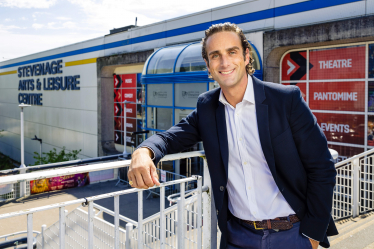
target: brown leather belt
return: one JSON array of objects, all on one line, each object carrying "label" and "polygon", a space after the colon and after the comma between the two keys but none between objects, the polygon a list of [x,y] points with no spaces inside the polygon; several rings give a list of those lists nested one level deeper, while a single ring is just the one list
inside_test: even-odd
[{"label": "brown leather belt", "polygon": [[255,221],[244,220],[240,219],[241,221],[246,223],[252,226],[257,230],[266,229],[270,229],[287,230],[292,228],[293,227],[293,223],[299,222],[301,220],[295,215],[289,215],[291,216],[276,218],[271,220]]}]

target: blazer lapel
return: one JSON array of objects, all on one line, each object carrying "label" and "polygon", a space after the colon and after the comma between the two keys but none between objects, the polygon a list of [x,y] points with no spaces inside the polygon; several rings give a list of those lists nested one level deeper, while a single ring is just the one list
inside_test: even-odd
[{"label": "blazer lapel", "polygon": [[254,77],[252,77],[253,81],[254,94],[255,98],[256,112],[257,122],[260,140],[262,149],[270,170],[272,174],[275,181],[277,181],[276,176],[276,172],[274,156],[272,146],[270,135],[269,126],[268,105],[263,103],[266,98],[265,94],[264,85],[261,81]]},{"label": "blazer lapel", "polygon": [[220,152],[224,166],[226,174],[226,181],[228,177],[228,157],[229,159],[228,150],[228,144],[227,135],[226,124],[225,111],[225,107],[222,103],[217,100],[218,102],[218,106],[216,110],[216,120],[217,130],[219,142]]}]

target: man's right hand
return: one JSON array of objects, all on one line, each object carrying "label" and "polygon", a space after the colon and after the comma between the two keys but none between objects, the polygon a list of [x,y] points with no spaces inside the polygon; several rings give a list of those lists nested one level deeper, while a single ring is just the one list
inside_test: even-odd
[{"label": "man's right hand", "polygon": [[153,156],[153,152],[149,149],[144,147],[145,148],[140,148],[134,151],[132,155],[132,159],[129,167],[128,176],[129,181],[133,181],[131,186],[136,188],[147,189],[155,185],[159,186],[160,184],[158,180],[158,176],[157,173],[156,168],[152,160]]}]

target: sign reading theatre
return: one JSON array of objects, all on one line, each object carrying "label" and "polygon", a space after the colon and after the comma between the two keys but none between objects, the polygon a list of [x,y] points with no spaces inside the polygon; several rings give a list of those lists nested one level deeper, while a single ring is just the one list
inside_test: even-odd
[{"label": "sign reading theatre", "polygon": [[[45,90],[56,91],[63,90],[61,91],[70,90],[80,90],[79,81],[80,75],[70,76],[53,76],[51,75],[61,74],[63,73],[62,68],[62,60],[58,60],[56,61],[36,64],[27,66],[19,67],[18,70],[18,78],[26,78],[26,79],[20,79],[19,84],[18,91],[38,91]],[[18,96],[18,102],[31,105],[42,105],[42,93],[30,93],[20,92]],[[43,76],[49,75],[53,77],[48,77],[27,79],[28,77]]]}]

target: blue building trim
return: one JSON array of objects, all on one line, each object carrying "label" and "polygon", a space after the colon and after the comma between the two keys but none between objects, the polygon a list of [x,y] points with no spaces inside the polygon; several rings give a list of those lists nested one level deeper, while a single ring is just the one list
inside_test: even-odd
[{"label": "blue building trim", "polygon": [[336,6],[350,3],[363,1],[365,0],[340,0],[338,1],[315,0],[303,2],[280,7],[270,9],[222,19],[190,26],[143,36],[119,41],[96,46],[86,48],[53,55],[25,61],[2,66],[0,68],[1,69],[24,65],[64,57],[93,52],[118,47],[134,44],[181,35],[202,31],[206,30],[208,28],[213,24],[225,22],[230,22],[238,24],[261,20],[281,16],[293,14],[324,8]]}]

